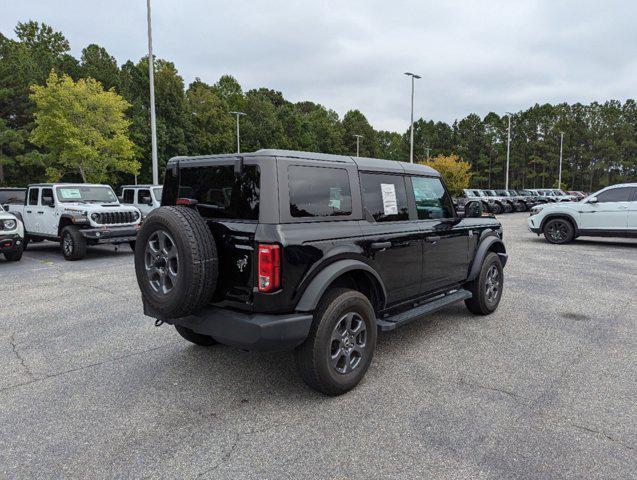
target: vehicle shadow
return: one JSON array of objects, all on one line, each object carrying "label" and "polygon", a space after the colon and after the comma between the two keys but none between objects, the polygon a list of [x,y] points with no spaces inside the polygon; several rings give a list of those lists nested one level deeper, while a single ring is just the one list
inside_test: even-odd
[{"label": "vehicle shadow", "polygon": [[[122,244],[117,247],[110,245],[88,246],[86,250],[86,257],[78,262],[82,262],[94,260],[98,260],[105,257],[119,257],[131,255],[133,252],[128,244]],[[64,260],[60,246],[57,242],[42,241],[37,243],[29,243],[27,249],[24,253],[35,259],[38,256],[42,256],[41,260]]]}]

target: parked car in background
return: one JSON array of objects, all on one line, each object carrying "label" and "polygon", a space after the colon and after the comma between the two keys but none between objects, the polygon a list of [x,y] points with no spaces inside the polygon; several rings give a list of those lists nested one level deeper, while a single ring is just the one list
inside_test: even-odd
[{"label": "parked car in background", "polygon": [[571,195],[560,189],[550,189],[558,199],[558,201],[576,201],[577,199],[575,196]]},{"label": "parked car in background", "polygon": [[569,191],[565,192],[572,196],[578,201],[586,197],[588,195],[583,192],[579,191]]},{"label": "parked car in background", "polygon": [[497,214],[502,213],[509,213],[515,210],[515,206],[513,201],[509,198],[498,195],[495,190],[487,190],[483,189],[479,191],[484,195],[492,200],[494,209],[493,213]]},{"label": "parked car in background", "polygon": [[466,207],[468,204],[470,208],[472,203],[477,203],[481,205],[481,211],[486,212],[493,213],[493,200],[488,197],[484,196],[479,190],[473,189],[464,189],[462,195],[456,199],[458,207],[462,212],[466,213],[467,209]]},{"label": "parked car in background", "polygon": [[525,200],[521,197],[509,190],[500,189],[496,190],[496,194],[504,198],[512,203],[513,211],[520,212],[527,211],[528,209]]},{"label": "parked car in background", "polygon": [[0,187],[0,206],[5,206],[11,204],[24,204],[24,201],[26,193],[26,188]]},{"label": "parked car in background", "polygon": [[547,203],[549,201],[543,196],[531,190],[525,189],[521,189],[523,190],[517,189],[518,194],[523,195],[524,197],[529,199],[530,203],[532,203],[536,205],[541,204]]},{"label": "parked car in background", "polygon": [[146,314],[160,323],[172,324],[183,338],[195,344],[210,346],[218,342],[250,350],[295,350],[296,368],[308,386],[330,395],[339,395],[355,387],[364,376],[373,358],[378,330],[387,332],[453,303],[464,301],[471,313],[486,315],[496,310],[504,288],[503,268],[507,260],[500,223],[493,217],[458,218],[439,172],[424,165],[357,157],[276,150],[263,150],[251,153],[173,159],[167,163],[162,206],[150,213],[142,224],[135,253],[135,268]]},{"label": "parked car in background", "polygon": [[20,261],[23,252],[24,230],[22,222],[14,215],[5,211],[3,206],[0,204],[0,254],[3,254],[7,261]]},{"label": "parked car in background", "polygon": [[567,243],[580,236],[637,237],[637,182],[628,184],[620,184],[607,187],[577,202],[561,202],[543,206],[534,207],[528,220],[528,226],[530,231],[539,235],[543,234],[550,243],[560,244]]},{"label": "parked car in background", "polygon": [[23,205],[9,205],[10,212],[15,214],[24,223],[25,235],[23,244],[26,249],[30,239],[60,242],[65,260],[78,260],[85,256],[87,246],[107,243],[116,245],[135,241],[141,219],[141,212],[135,207],[121,205],[111,187],[107,185],[58,183],[60,184],[37,184],[29,185],[27,195]]},{"label": "parked car in background", "polygon": [[120,202],[125,205],[130,205],[139,209],[142,214],[142,218],[146,217],[150,212],[161,205],[162,189],[162,185],[126,185],[122,187],[121,192]]},{"label": "parked car in background", "polygon": [[513,197],[518,199],[523,202],[524,202],[525,206],[525,210],[531,210],[529,209],[538,204],[534,196],[530,195],[530,191],[528,194],[525,190],[507,190]]}]

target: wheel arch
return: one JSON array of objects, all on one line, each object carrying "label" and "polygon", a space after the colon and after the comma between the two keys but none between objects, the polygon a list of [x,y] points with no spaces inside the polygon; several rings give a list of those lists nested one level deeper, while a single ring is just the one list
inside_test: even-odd
[{"label": "wheel arch", "polygon": [[378,273],[370,266],[360,260],[350,259],[344,259],[328,265],[315,276],[305,289],[295,308],[299,312],[308,312],[314,310],[325,293],[332,287],[343,287],[356,289],[367,296],[377,312],[385,307],[387,295],[384,284]]},{"label": "wheel arch", "polygon": [[503,268],[506,264],[508,257],[504,244],[500,238],[497,235],[493,234],[484,237],[481,241],[478,247],[471,266],[467,280],[471,281],[477,278],[485,258],[487,254],[492,252],[497,253],[500,258],[501,263]]}]

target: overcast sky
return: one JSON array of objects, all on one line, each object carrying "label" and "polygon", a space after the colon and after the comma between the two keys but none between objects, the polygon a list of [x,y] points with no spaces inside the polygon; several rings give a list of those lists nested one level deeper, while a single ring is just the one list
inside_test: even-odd
[{"label": "overcast sky", "polygon": [[[522,110],[536,103],[584,102],[634,98],[637,85],[637,1],[576,1],[544,0],[530,1],[370,0],[310,1],[254,0],[248,1],[152,0],[154,49],[157,56],[173,61],[187,84],[196,77],[213,84],[225,72],[234,75],[245,90],[262,86],[281,91],[290,101],[310,100],[336,110],[341,116],[349,109],[360,109],[377,129],[405,130],[409,123],[410,84],[403,72],[412,71],[424,77],[416,83],[415,116],[450,122],[474,112],[482,116],[491,111],[502,112]],[[121,63],[129,59],[137,60],[147,52],[145,0],[47,0],[0,0],[0,32],[12,36],[15,23],[31,19],[46,22],[65,34],[76,57],[89,42],[103,46]]]}]

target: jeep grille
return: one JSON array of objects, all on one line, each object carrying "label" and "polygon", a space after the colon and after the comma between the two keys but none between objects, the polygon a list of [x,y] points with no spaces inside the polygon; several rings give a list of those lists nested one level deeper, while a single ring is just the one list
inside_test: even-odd
[{"label": "jeep grille", "polygon": [[99,217],[97,223],[104,224],[121,224],[134,223],[134,216],[133,212],[105,212],[103,213],[99,213]]}]

